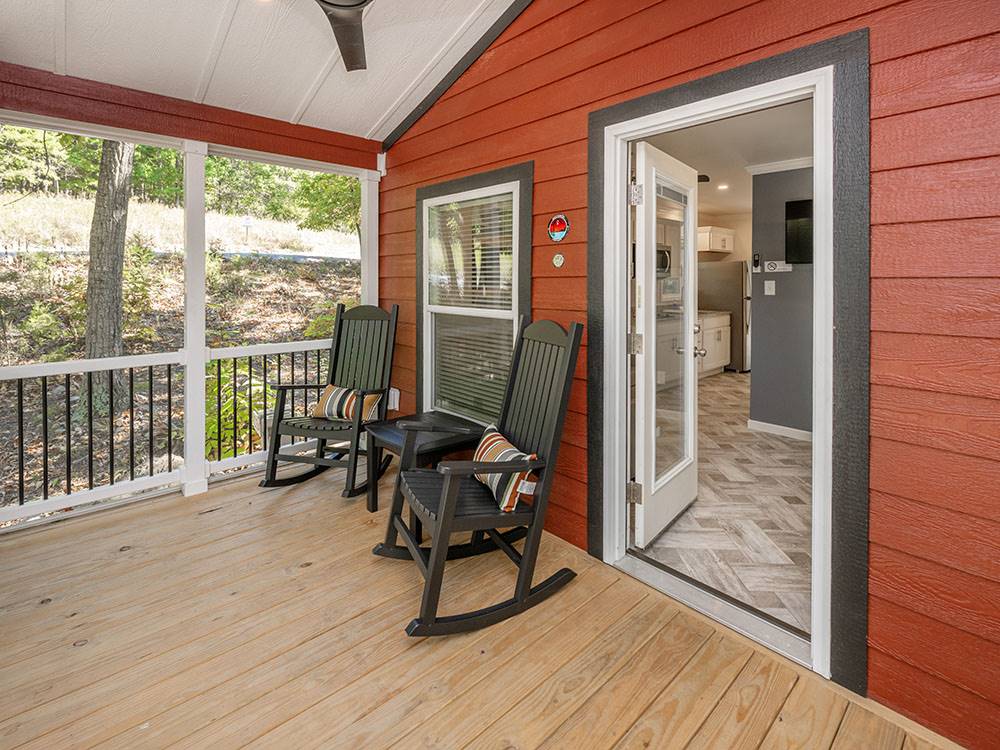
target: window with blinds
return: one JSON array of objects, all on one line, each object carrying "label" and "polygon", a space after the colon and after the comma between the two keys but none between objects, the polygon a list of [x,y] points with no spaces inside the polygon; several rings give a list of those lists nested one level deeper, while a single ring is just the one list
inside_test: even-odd
[{"label": "window with blinds", "polygon": [[430,406],[487,423],[499,415],[511,359],[517,304],[517,249],[516,224],[518,184],[512,183],[429,200],[424,203],[425,336],[429,356],[425,357],[425,380]]}]

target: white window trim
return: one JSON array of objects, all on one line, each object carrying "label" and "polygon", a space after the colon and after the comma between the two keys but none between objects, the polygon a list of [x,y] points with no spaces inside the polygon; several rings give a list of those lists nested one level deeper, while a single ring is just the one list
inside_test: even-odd
[{"label": "white window trim", "polygon": [[[422,266],[423,332],[423,402],[425,409],[439,411],[462,417],[484,425],[485,421],[465,414],[460,414],[434,405],[434,384],[435,341],[433,319],[434,314],[474,317],[511,321],[512,335],[516,337],[520,305],[519,293],[520,251],[520,182],[517,180],[425,199],[422,204],[422,244],[424,260]],[[512,241],[511,246],[512,260],[511,305],[509,310],[430,304],[429,268],[430,230],[429,214],[432,207],[458,202],[503,195],[512,193]]]}]

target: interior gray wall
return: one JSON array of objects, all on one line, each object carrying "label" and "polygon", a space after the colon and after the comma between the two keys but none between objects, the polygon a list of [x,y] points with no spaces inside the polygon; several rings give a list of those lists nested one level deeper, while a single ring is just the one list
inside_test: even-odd
[{"label": "interior gray wall", "polygon": [[[808,431],[812,430],[812,343],[813,265],[798,264],[789,272],[769,273],[765,270],[752,274],[751,381],[750,416],[752,420]],[[752,227],[753,251],[761,255],[762,267],[767,260],[784,260],[785,206],[786,201],[812,199],[813,169],[807,168],[753,176],[753,212]],[[775,296],[764,296],[764,280],[775,280]]]}]

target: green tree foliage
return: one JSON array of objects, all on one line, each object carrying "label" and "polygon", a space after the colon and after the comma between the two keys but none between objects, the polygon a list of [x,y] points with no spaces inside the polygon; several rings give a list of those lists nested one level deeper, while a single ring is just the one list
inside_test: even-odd
[{"label": "green tree foliage", "polygon": [[94,196],[96,192],[101,156],[101,140],[63,133],[59,133],[58,138],[65,154],[65,159],[60,168],[63,176],[63,189],[76,195],[89,198]]},{"label": "green tree foliage", "polygon": [[140,200],[151,201],[174,206],[180,206],[183,200],[183,157],[181,152],[166,148],[139,145],[136,150],[134,161],[132,183],[132,195]]},{"label": "green tree foliage", "polygon": [[340,231],[357,233],[360,239],[360,181],[354,178],[341,175],[324,173],[307,173],[300,178],[294,198],[302,213],[299,219],[299,227],[317,230],[335,229]]},{"label": "green tree foliage", "polygon": [[59,138],[44,131],[0,124],[0,190],[24,193],[58,191],[60,178],[64,172],[66,155]]},{"label": "green tree foliage", "polygon": [[214,156],[210,156],[206,161],[206,203],[208,210],[228,214],[247,215],[284,221],[295,220],[297,213],[293,200],[297,175],[296,170],[269,164]]},{"label": "green tree foliage", "polygon": [[[282,221],[295,221],[300,227],[321,231],[329,229],[360,234],[360,182],[353,177],[311,172],[260,162],[211,155],[206,161],[206,205],[208,210],[231,215],[245,215]],[[0,191],[16,193],[64,192],[92,199],[96,193],[101,156],[101,139],[0,124]],[[178,207],[183,202],[183,157],[173,149],[139,144],[135,151],[132,181],[132,198]]]}]

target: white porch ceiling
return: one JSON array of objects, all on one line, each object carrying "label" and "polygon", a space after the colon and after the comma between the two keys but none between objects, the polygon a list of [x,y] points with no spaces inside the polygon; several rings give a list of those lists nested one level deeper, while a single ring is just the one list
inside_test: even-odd
[{"label": "white porch ceiling", "polygon": [[313,0],[0,0],[0,60],[4,61],[374,139],[383,140],[443,78],[510,5],[510,0],[377,0],[365,9],[364,26],[368,70],[346,72],[326,17]]}]

